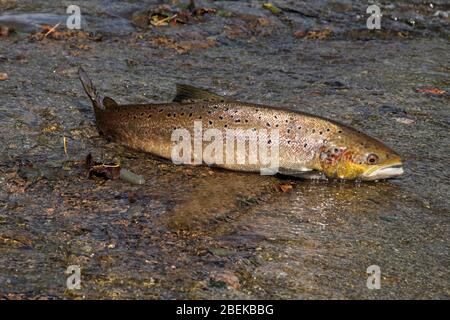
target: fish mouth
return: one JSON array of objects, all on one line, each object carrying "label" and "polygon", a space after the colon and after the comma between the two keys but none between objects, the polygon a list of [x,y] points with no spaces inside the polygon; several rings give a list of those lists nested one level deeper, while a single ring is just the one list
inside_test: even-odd
[{"label": "fish mouth", "polygon": [[381,166],[376,167],[370,170],[369,170],[362,174],[361,179],[366,181],[375,180],[387,179],[397,177],[403,174],[404,171],[401,163],[395,163],[397,164],[392,164]]}]

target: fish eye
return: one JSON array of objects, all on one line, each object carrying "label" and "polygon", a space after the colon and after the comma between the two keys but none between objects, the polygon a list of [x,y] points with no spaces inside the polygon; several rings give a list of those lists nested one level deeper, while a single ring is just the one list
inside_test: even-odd
[{"label": "fish eye", "polygon": [[377,164],[379,160],[379,157],[375,154],[369,154],[367,157],[367,163],[371,165]]}]

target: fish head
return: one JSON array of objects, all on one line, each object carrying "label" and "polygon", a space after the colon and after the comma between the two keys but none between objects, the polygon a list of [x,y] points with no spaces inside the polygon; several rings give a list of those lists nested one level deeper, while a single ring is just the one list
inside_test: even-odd
[{"label": "fish head", "polygon": [[383,143],[360,132],[347,128],[339,130],[326,141],[323,144],[320,148],[319,157],[320,169],[327,177],[332,178],[348,180],[361,180],[366,181],[386,179],[398,176],[403,173],[402,160],[400,156],[394,151]]}]

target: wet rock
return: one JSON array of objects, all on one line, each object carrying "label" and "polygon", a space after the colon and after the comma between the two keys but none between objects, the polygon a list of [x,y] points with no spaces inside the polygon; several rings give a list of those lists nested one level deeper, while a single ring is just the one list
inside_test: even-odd
[{"label": "wet rock", "polygon": [[24,166],[19,168],[17,172],[19,176],[23,179],[24,179],[33,183],[38,181],[39,180],[43,177],[43,175],[40,169],[36,168],[31,165],[32,166]]},{"label": "wet rock", "polygon": [[341,82],[339,81],[325,81],[324,84],[328,86],[338,88],[346,86]]},{"label": "wet rock", "polygon": [[230,271],[222,271],[218,272],[213,272],[210,276],[210,286],[215,287],[223,288],[224,287],[230,287],[237,290],[240,288],[240,283],[239,279],[235,274]]},{"label": "wet rock", "polygon": [[405,116],[407,115],[406,110],[405,112],[402,108],[388,105],[383,105],[378,108],[379,115],[388,115]]},{"label": "wet rock", "polygon": [[233,255],[235,252],[229,249],[223,248],[209,248],[208,251],[214,255],[221,257],[225,257]]},{"label": "wet rock", "polygon": [[447,18],[445,19],[449,18],[450,12],[450,11],[443,11],[439,10],[435,12],[434,15],[436,17]]}]

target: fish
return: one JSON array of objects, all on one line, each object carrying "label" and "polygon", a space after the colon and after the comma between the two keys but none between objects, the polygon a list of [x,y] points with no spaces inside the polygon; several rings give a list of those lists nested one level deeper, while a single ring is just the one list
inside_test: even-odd
[{"label": "fish", "polygon": [[[237,101],[229,97],[218,95],[210,91],[184,84],[177,84],[177,90],[173,101],[167,103],[125,104],[120,105],[113,99],[107,96],[103,97],[96,89],[84,69],[79,67],[79,77],[82,85],[92,104],[99,133],[108,139],[133,149],[146,152],[162,158],[169,159],[178,164],[207,165],[235,171],[256,172],[271,174],[275,173],[307,179],[328,179],[369,181],[393,178],[403,174],[403,163],[401,157],[393,150],[382,142],[344,124],[319,116],[282,107],[276,107],[246,102]],[[233,150],[234,141],[231,148],[220,146],[220,138],[227,137],[228,131],[233,132],[236,143],[242,142],[247,143],[244,148]],[[266,148],[266,154],[276,155],[276,165],[275,170],[262,171],[262,167],[274,169],[268,165],[267,159],[254,153]],[[202,158],[202,152],[209,148],[212,156]],[[185,161],[174,161],[174,155],[183,155]],[[184,139],[187,147],[174,151]],[[250,148],[250,142],[256,142],[259,148]],[[181,135],[173,136],[178,131],[188,136],[181,139]],[[206,134],[210,132],[213,138],[205,139]],[[197,146],[195,138],[201,139]],[[216,148],[210,148],[215,141]],[[229,151],[235,152],[229,157]],[[256,135],[250,136],[253,131]]]}]

